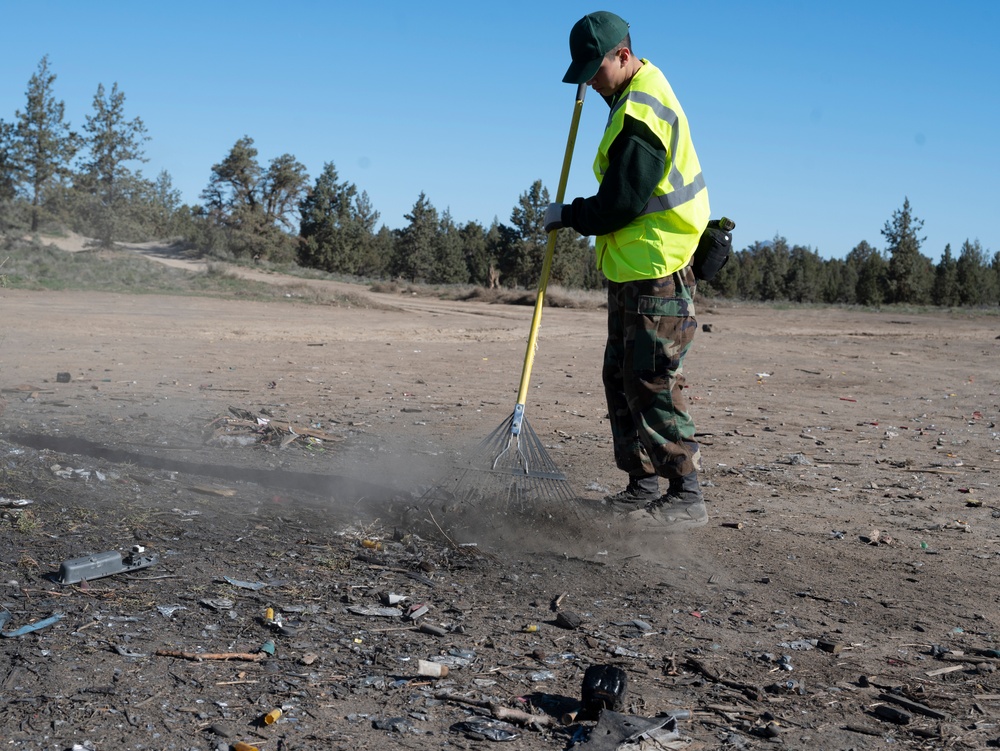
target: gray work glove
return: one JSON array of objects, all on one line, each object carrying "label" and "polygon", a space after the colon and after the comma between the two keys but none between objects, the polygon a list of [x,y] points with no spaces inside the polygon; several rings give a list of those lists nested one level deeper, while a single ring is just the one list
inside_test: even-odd
[{"label": "gray work glove", "polygon": [[565,204],[559,203],[550,203],[547,207],[544,219],[544,231],[551,232],[565,227],[562,221],[562,211]]}]

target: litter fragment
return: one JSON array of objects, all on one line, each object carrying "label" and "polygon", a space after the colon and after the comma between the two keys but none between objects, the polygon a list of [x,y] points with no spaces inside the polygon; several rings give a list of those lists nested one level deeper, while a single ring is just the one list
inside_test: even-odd
[{"label": "litter fragment", "polygon": [[426,604],[413,604],[408,609],[406,613],[406,617],[415,621],[429,612],[430,606]]},{"label": "litter fragment", "polygon": [[[0,636],[7,638],[16,638],[42,629],[54,624],[63,618],[66,614],[57,612],[49,617],[21,627],[13,631],[7,632],[0,631]],[[4,610],[0,612],[0,629],[12,618],[10,611]]]},{"label": "litter fragment", "polygon": [[886,704],[876,706],[872,712],[879,718],[902,725],[908,724],[912,719],[912,715],[908,712]]},{"label": "litter fragment", "polygon": [[376,617],[399,617],[403,615],[403,611],[400,608],[394,607],[359,606],[352,605],[347,607],[348,611],[356,615]]},{"label": "litter fragment", "polygon": [[58,572],[55,577],[55,581],[65,586],[87,580],[92,580],[121,573],[143,569],[156,563],[158,559],[155,555],[149,556],[141,556],[144,549],[140,546],[135,546],[130,553],[123,557],[119,551],[112,551],[68,560],[62,563]]},{"label": "litter fragment", "polygon": [[34,503],[34,500],[24,499],[11,499],[3,497],[0,497],[0,507],[22,507]]},{"label": "litter fragment", "polygon": [[381,593],[379,597],[383,605],[390,606],[406,604],[409,600],[408,596],[390,593]]},{"label": "litter fragment", "polygon": [[574,630],[580,627],[582,620],[580,616],[574,612],[570,611],[560,611],[555,618],[555,624],[561,628],[569,630]]},{"label": "litter fragment", "polygon": [[232,599],[226,598],[216,598],[214,599],[204,599],[200,600],[201,604],[215,611],[223,611],[232,609],[236,603]]},{"label": "litter fragment", "polygon": [[863,535],[859,537],[860,541],[873,546],[884,545],[892,545],[895,541],[890,535],[878,529],[873,529],[867,537]]},{"label": "litter fragment", "polygon": [[420,659],[418,662],[418,667],[417,674],[422,676],[433,677],[446,677],[449,672],[448,666],[438,662],[424,660]]},{"label": "litter fragment", "polygon": [[679,738],[679,732],[677,728],[677,718],[670,714],[650,718],[630,716],[608,710],[603,710],[597,725],[591,732],[587,740],[577,747],[584,751],[614,751],[628,743],[630,747],[646,747],[631,743],[650,736],[658,730],[656,741],[657,745],[652,747],[667,747],[662,744]]},{"label": "litter fragment", "polygon": [[200,494],[221,497],[232,497],[236,495],[237,491],[234,489],[221,487],[202,485],[191,485],[187,489]]},{"label": "litter fragment", "polygon": [[453,724],[450,729],[455,732],[459,732],[474,740],[487,740],[496,742],[513,741],[519,737],[516,727],[510,723],[488,718],[476,718],[476,719],[460,722]]},{"label": "litter fragment", "polygon": [[595,714],[599,711],[604,709],[616,711],[622,708],[629,678],[624,670],[615,666],[602,664],[588,667],[584,675],[581,688],[581,698],[584,711]]},{"label": "litter fragment", "polygon": [[427,623],[422,623],[419,628],[419,631],[436,636],[442,637],[447,635],[447,629]]},{"label": "litter fragment", "polygon": [[241,588],[256,591],[260,590],[267,586],[265,583],[257,581],[258,582],[253,582],[237,580],[227,576],[222,578],[228,583],[239,588]]},{"label": "litter fragment", "polygon": [[810,640],[806,639],[802,639],[789,642],[783,642],[779,644],[779,646],[797,651],[808,651],[813,649],[816,644]]},{"label": "litter fragment", "polygon": [[268,654],[273,654],[273,642],[271,643],[272,653],[266,653],[263,648],[256,653],[200,653],[177,650],[173,650],[159,649],[154,652],[154,655],[180,658],[196,662],[209,661],[227,661],[234,660],[254,662],[259,662],[265,659]]},{"label": "litter fragment", "polygon": [[379,719],[373,720],[372,725],[373,729],[383,730],[400,733],[414,730],[413,723],[409,720],[403,717],[390,717],[392,718]]},{"label": "litter fragment", "polygon": [[905,710],[912,713],[919,714],[939,720],[945,721],[949,719],[947,714],[936,709],[891,692],[883,692],[879,695],[879,699],[897,704]]}]

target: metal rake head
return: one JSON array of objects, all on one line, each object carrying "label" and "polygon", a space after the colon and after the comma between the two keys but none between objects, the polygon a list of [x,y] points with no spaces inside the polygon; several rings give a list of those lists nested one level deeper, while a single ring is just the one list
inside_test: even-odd
[{"label": "metal rake head", "polygon": [[439,508],[448,515],[461,514],[492,526],[530,523],[531,519],[548,520],[572,513],[578,499],[565,475],[556,466],[536,433],[523,418],[518,433],[512,431],[514,414],[495,429],[465,457],[463,465],[455,467],[421,497],[422,504]]}]

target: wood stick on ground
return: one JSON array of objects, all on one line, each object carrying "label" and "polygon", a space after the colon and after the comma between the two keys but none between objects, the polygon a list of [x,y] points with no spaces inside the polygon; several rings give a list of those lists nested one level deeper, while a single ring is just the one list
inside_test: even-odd
[{"label": "wood stick on ground", "polygon": [[452,547],[457,549],[459,547],[457,543],[447,534],[437,521],[433,514],[429,511],[427,512],[435,526],[441,534]]},{"label": "wood stick on ground", "polygon": [[738,690],[744,693],[747,698],[758,699],[763,695],[762,689],[754,685],[727,679],[723,677],[693,657],[688,657],[686,663],[692,668],[710,680],[730,688]]},{"label": "wood stick on ground", "polygon": [[195,661],[217,660],[222,661],[235,660],[257,662],[264,660],[267,656],[266,652],[250,653],[195,653],[176,650],[167,650],[161,649],[154,652],[154,655],[174,657]]},{"label": "wood stick on ground", "polygon": [[482,700],[477,700],[456,696],[448,692],[444,691],[433,694],[436,699],[455,702],[488,709],[495,719],[509,721],[524,726],[530,726],[538,729],[544,727],[559,725],[557,720],[549,715],[535,715],[525,711],[501,706],[495,703]]}]

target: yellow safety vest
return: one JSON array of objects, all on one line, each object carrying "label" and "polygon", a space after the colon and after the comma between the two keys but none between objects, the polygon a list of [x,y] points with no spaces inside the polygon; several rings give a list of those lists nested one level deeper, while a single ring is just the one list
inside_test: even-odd
[{"label": "yellow safety vest", "polygon": [[626,114],[641,121],[657,135],[666,149],[666,170],[643,212],[622,229],[596,238],[597,265],[609,280],[619,282],[659,278],[670,275],[688,264],[709,219],[710,211],[708,192],[691,138],[686,116],[662,72],[644,58],[643,64],[613,107],[594,164],[595,175],[600,183],[609,164],[608,151],[623,127]]}]

